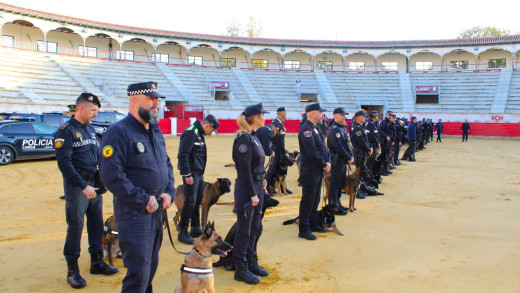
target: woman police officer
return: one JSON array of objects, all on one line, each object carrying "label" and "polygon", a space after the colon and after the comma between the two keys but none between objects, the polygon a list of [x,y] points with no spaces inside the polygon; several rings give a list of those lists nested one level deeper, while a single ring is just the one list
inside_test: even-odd
[{"label": "woman police officer", "polygon": [[264,114],[269,112],[264,111],[262,104],[249,105],[237,118],[237,123],[240,128],[235,139],[233,144],[232,155],[237,171],[237,177],[235,184],[234,196],[237,219],[237,229],[234,244],[233,259],[236,266],[234,279],[238,281],[243,281],[249,284],[256,284],[260,282],[259,276],[269,276],[269,272],[258,265],[255,247],[255,241],[258,236],[263,202],[263,196],[264,188],[263,183],[265,172],[264,164],[265,158],[265,154],[261,144],[256,134],[256,130],[264,125],[265,121]]}]

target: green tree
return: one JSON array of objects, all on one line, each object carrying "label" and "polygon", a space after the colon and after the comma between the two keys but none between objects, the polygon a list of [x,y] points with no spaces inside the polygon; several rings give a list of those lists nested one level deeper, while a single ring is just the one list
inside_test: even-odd
[{"label": "green tree", "polygon": [[485,37],[507,36],[511,35],[511,31],[506,29],[502,29],[488,26],[488,27],[475,26],[459,34],[458,39],[478,38]]},{"label": "green tree", "polygon": [[241,34],[241,24],[239,20],[237,19],[233,19],[229,24],[227,28],[227,34],[230,36],[240,36]]},{"label": "green tree", "polygon": [[251,38],[255,38],[260,36],[262,32],[262,27],[260,23],[261,22],[256,21],[254,17],[250,16],[249,19],[246,30],[246,36],[250,37]]}]

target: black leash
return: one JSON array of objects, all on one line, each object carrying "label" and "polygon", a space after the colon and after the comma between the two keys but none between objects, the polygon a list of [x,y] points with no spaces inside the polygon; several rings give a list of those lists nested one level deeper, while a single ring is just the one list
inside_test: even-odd
[{"label": "black leash", "polygon": [[[176,249],[176,248],[173,241],[169,224],[167,210],[162,208],[163,198],[161,197],[160,196],[157,200],[160,209],[162,209],[163,213],[163,225],[166,226],[167,229],[170,242],[173,248],[177,253],[185,255],[189,255],[191,253],[187,252],[182,252]],[[164,231],[164,226],[163,229]]]}]

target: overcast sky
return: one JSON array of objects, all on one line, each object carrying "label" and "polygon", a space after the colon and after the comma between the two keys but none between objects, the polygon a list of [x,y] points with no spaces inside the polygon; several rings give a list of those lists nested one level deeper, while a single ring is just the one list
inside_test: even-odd
[{"label": "overcast sky", "polygon": [[145,1],[95,0],[82,1],[60,0],[0,0],[5,3],[42,11],[117,24],[176,31],[223,35],[232,19],[238,19],[245,26],[250,15],[262,24],[263,29],[261,37],[291,39],[346,40],[350,41],[363,40],[375,41],[394,40],[449,39],[456,38],[458,34],[473,26],[494,26],[510,30],[514,33],[520,33],[519,1],[495,0],[491,1],[443,0],[432,1],[404,0],[349,1],[345,0],[313,1],[265,0],[254,1],[234,0],[209,1],[205,0],[175,1],[166,1],[150,0]]}]

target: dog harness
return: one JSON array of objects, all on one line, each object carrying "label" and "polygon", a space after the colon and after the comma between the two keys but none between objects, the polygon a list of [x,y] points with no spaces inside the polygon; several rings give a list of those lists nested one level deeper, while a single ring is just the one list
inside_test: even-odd
[{"label": "dog harness", "polygon": [[211,268],[195,268],[189,267],[183,264],[181,267],[181,272],[184,272],[192,274],[201,275],[206,275],[213,274],[213,269]]}]

